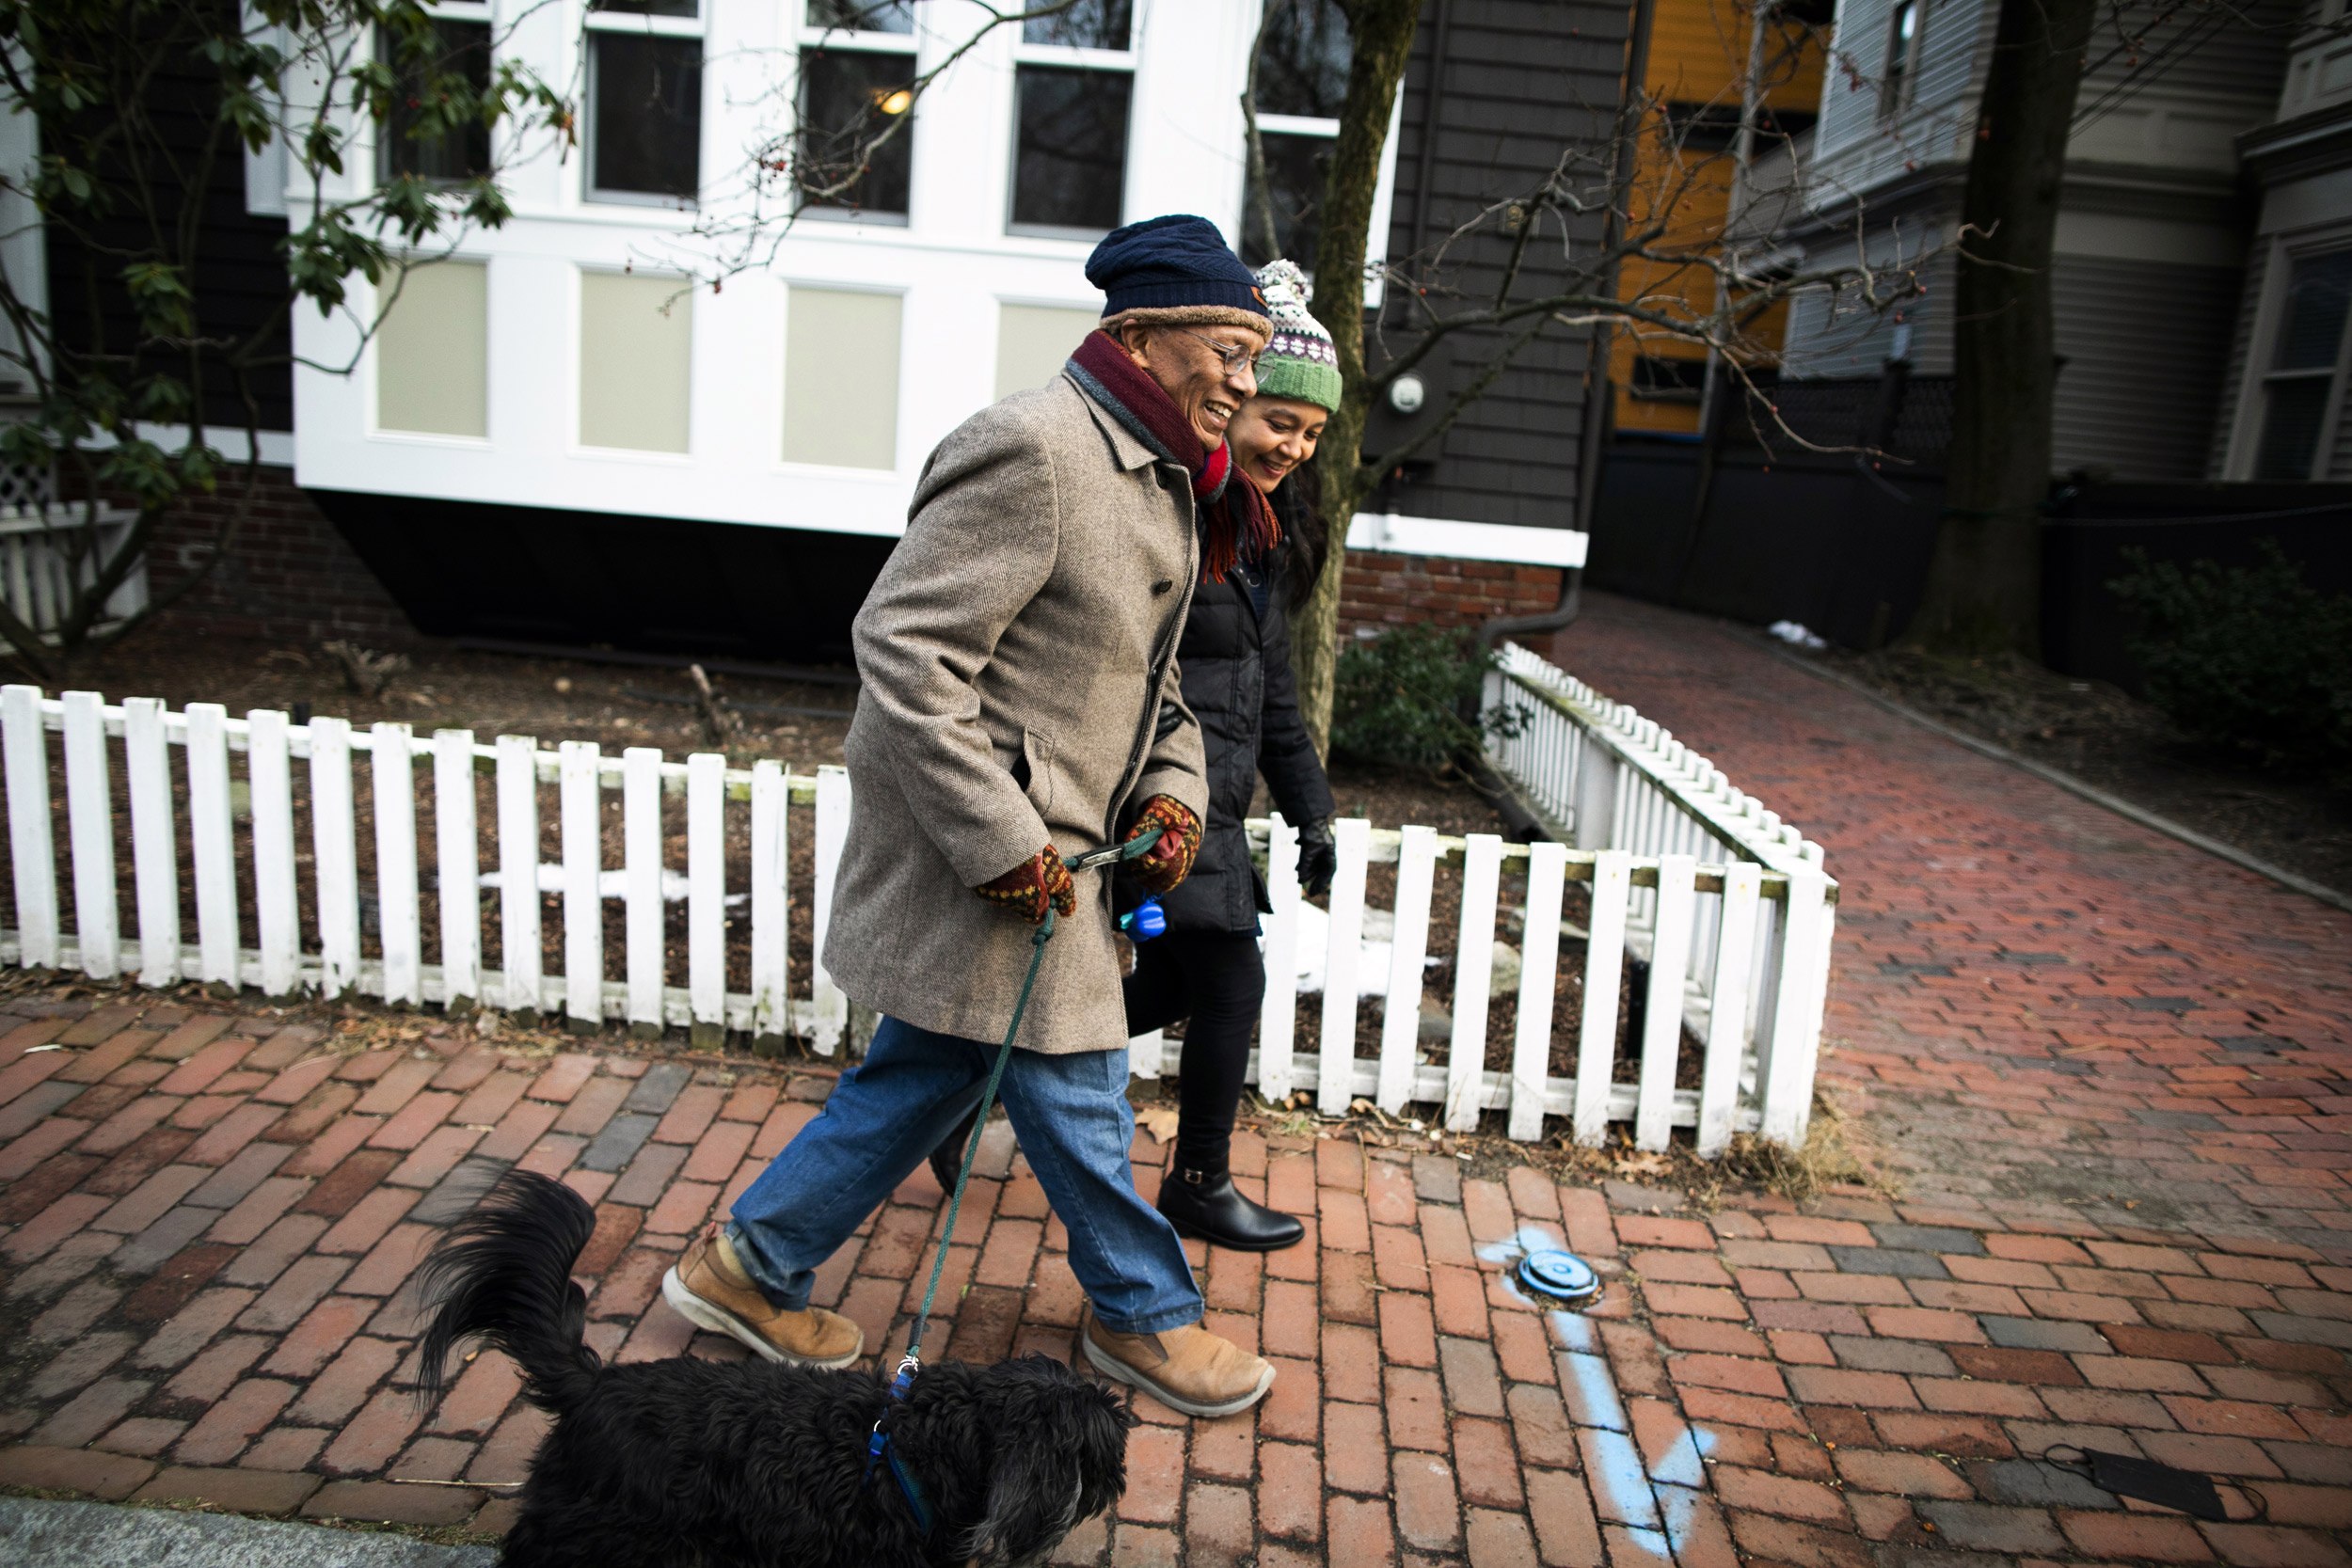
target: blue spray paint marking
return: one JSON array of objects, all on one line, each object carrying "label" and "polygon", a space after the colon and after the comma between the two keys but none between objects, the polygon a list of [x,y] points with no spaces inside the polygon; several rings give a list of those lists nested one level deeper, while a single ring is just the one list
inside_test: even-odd
[{"label": "blue spray paint marking", "polygon": [[1650,1556],[1661,1563],[1671,1563],[1673,1560],[1667,1536],[1652,1528],[1628,1528],[1623,1530],[1623,1536],[1630,1546]]},{"label": "blue spray paint marking", "polygon": [[1565,1352],[1556,1358],[1563,1376],[1563,1390],[1571,1419],[1580,1426],[1608,1429],[1620,1433],[1630,1429],[1607,1360],[1601,1355]]},{"label": "blue spray paint marking", "polygon": [[1554,1309],[1547,1314],[1560,1346],[1568,1351],[1597,1354],[1599,1348],[1598,1336],[1592,1320],[1579,1313]]},{"label": "blue spray paint marking", "polygon": [[[1585,1452],[1591,1464],[1590,1478],[1603,1516],[1630,1525],[1655,1527],[1660,1523],[1655,1499],[1646,1479],[1642,1458],[1631,1437],[1623,1432],[1595,1431],[1588,1433]],[[1659,1537],[1661,1556],[1666,1545],[1663,1536]]]},{"label": "blue spray paint marking", "polygon": [[1705,1484],[1704,1456],[1714,1445],[1713,1433],[1694,1431],[1678,1423],[1679,1430],[1674,1439],[1650,1465],[1649,1474],[1653,1480],[1675,1486],[1700,1487]]},{"label": "blue spray paint marking", "polygon": [[1667,1539],[1677,1553],[1684,1552],[1691,1544],[1697,1516],[1701,1494],[1697,1491],[1673,1485],[1661,1485],[1654,1489],[1664,1522]]}]

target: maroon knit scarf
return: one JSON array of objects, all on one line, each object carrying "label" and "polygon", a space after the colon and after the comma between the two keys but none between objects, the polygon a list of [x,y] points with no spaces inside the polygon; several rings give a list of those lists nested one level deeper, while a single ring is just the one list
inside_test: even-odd
[{"label": "maroon knit scarf", "polygon": [[1084,340],[1069,362],[1073,376],[1158,457],[1184,465],[1190,476],[1203,533],[1201,578],[1207,582],[1223,582],[1244,551],[1253,560],[1263,559],[1275,545],[1279,530],[1270,507],[1250,482],[1232,484],[1233,465],[1229,443],[1203,453],[1198,435],[1167,393],[1106,334],[1097,329]]}]

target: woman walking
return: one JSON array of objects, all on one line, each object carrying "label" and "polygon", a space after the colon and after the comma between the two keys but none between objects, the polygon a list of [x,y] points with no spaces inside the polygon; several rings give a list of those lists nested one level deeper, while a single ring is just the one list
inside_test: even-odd
[{"label": "woman walking", "polygon": [[[1273,339],[1256,364],[1258,391],[1230,421],[1227,443],[1250,487],[1229,486],[1224,504],[1236,509],[1230,559],[1208,550],[1177,653],[1184,699],[1202,728],[1210,800],[1204,834],[1189,879],[1161,898],[1168,932],[1136,946],[1136,972],[1123,982],[1130,1036],[1187,1020],[1180,1069],[1180,1122],[1173,1167],[1163,1181],[1157,1206],[1180,1233],[1232,1248],[1263,1251],[1292,1246],[1304,1235],[1300,1221],[1255,1203],[1235,1190],[1230,1172],[1230,1143],[1267,978],[1259,948],[1259,914],[1271,907],[1250,856],[1244,822],[1262,772],[1279,811],[1300,830],[1300,883],[1311,895],[1327,890],[1336,867],[1330,786],[1297,709],[1289,640],[1289,614],[1314,586],[1327,542],[1313,493],[1312,455],[1343,387],[1329,336],[1305,308],[1306,279],[1295,263],[1278,260],[1256,274],[1273,323]],[[932,1155],[944,1187],[951,1185],[969,1127]],[[1120,908],[1132,909],[1144,897],[1140,886],[1120,885]]]}]

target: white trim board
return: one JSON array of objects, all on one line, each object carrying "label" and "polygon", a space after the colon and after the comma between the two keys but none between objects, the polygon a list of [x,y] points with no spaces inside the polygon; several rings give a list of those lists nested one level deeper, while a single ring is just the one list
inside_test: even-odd
[{"label": "white trim board", "polygon": [[1359,513],[1352,520],[1346,542],[1348,548],[1581,569],[1585,563],[1589,535],[1576,531]]}]

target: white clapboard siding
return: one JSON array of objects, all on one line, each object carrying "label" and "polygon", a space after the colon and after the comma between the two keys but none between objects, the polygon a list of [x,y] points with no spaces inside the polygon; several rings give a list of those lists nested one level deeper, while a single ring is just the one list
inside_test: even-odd
[{"label": "white clapboard siding", "polygon": [[[112,707],[90,692],[51,700],[23,686],[0,689],[0,725],[18,927],[0,931],[0,962],[262,987],[274,994],[358,992],[416,1006],[476,1003],[651,1030],[688,1026],[701,1044],[738,1030],[767,1050],[788,1035],[832,1053],[848,1038],[849,1004],[820,963],[852,803],[845,770],[795,776],[770,760],[739,771],[707,752],[674,762],[646,748],[606,758],[596,746],[445,732],[422,740],[397,723],[357,734],[334,717],[296,725],[271,709],[232,720],[215,704],[174,713],[150,699]],[[1391,1117],[1426,1105],[1446,1128],[1468,1131],[1495,1112],[1511,1137],[1537,1139],[1551,1117],[1590,1144],[1619,1121],[1648,1149],[1686,1128],[1708,1155],[1743,1131],[1799,1140],[1811,1104],[1836,894],[1820,850],[1664,731],[1515,649],[1487,700],[1523,703],[1531,721],[1495,752],[1504,779],[1560,831],[1534,846],[1346,819],[1334,825],[1339,864],[1321,939],[1326,995],[1301,1035],[1295,990],[1303,920],[1295,831],[1278,817],[1246,825],[1266,855],[1266,998],[1248,1075],[1278,1103],[1307,1083],[1326,1115],[1368,1097]],[[1459,876],[1452,1052],[1443,1067],[1420,1062],[1420,1013],[1438,879]],[[1508,863],[1528,888],[1508,1061],[1485,1060],[1502,879]],[[1583,941],[1575,1074],[1549,1076],[1563,943]],[[416,767],[432,766],[438,953],[423,953]],[[1373,864],[1397,867],[1387,974],[1364,973]],[[1640,1039],[1617,1037],[1621,966],[1628,954],[1649,964]],[[791,910],[806,898],[820,957],[799,991],[789,960]],[[794,886],[787,829],[794,806],[814,806],[813,876]],[[110,789],[118,740],[129,797],[131,865],[119,864]],[[61,927],[54,796],[61,778],[74,928]],[[627,976],[605,980],[604,928],[609,899],[623,901]],[[666,865],[663,825],[671,796],[684,807],[686,865]],[[1130,1044],[1136,1071],[1168,1070],[1175,1047],[1156,1034]],[[1355,1056],[1356,1017],[1367,1004],[1384,1008],[1376,1058]],[[496,887],[501,960],[485,963],[483,888]],[[684,974],[667,964],[668,906],[683,899]],[[747,826],[747,885],[730,895],[727,842]],[[195,945],[183,946],[183,837],[198,911]],[[1700,1087],[1673,1086],[1686,1040],[1704,1052]],[[558,917],[563,973],[544,974],[542,923]],[[735,942],[747,942],[748,991],[725,990]],[[123,880],[134,893],[137,939],[114,929]],[[607,791],[612,792],[619,867],[607,871]],[[496,800],[487,823],[476,807],[477,776],[487,772]],[[253,948],[242,947],[240,896],[253,895]],[[557,811],[555,864],[546,863],[540,822]],[[368,752],[368,806],[355,793],[356,751]],[[188,770],[184,819],[171,789],[175,765]],[[304,906],[315,911],[318,951],[302,947]],[[295,827],[308,810],[310,855],[295,856]]]}]

